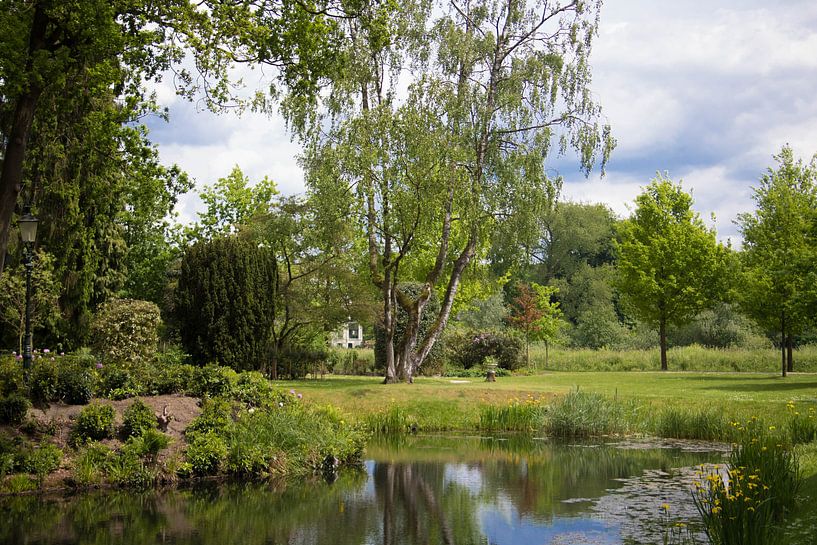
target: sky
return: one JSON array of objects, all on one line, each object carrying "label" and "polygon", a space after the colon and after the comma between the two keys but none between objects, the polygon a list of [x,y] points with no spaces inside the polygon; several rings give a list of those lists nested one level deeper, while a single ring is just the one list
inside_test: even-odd
[{"label": "sky", "polygon": [[[734,221],[739,213],[753,211],[752,189],[786,143],[792,146],[796,156],[808,161],[817,151],[817,3],[812,0],[684,0],[607,0],[602,8],[600,30],[592,50],[593,94],[618,142],[602,178],[597,170],[586,179],[579,171],[577,156],[552,157],[548,166],[564,177],[563,198],[576,201],[606,204],[622,218],[628,215],[637,194],[661,171],[693,193],[694,206],[709,225],[716,227],[719,238],[740,245],[740,232]],[[150,120],[151,137],[166,164],[176,163],[196,180],[197,188],[226,176],[236,164],[254,181],[269,175],[285,195],[304,191],[303,174],[296,161],[302,148],[291,140],[282,119],[259,114],[213,114],[176,96],[170,81],[157,86],[159,102],[170,109],[170,121]],[[181,221],[193,221],[201,204],[194,193],[181,198],[179,212]],[[249,88],[260,83],[251,76],[244,81]]]}]

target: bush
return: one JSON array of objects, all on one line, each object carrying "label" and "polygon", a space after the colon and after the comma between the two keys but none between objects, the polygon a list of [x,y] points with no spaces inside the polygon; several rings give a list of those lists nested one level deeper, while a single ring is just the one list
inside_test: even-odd
[{"label": "bush", "polygon": [[73,431],[73,435],[75,443],[81,443],[91,440],[101,440],[113,437],[115,413],[113,406],[95,403],[84,407],[77,417]]},{"label": "bush", "polygon": [[63,456],[63,451],[54,445],[49,443],[43,443],[25,453],[24,458],[21,464],[21,469],[26,472],[36,474],[38,483],[41,484],[46,475],[58,469]]},{"label": "bush", "polygon": [[158,331],[161,323],[159,307],[152,302],[127,299],[109,299],[98,311],[91,324],[91,335],[94,340],[96,353],[100,354],[106,362],[116,361],[137,363],[148,361],[155,355],[158,344]]},{"label": "bush", "polygon": [[201,414],[193,420],[187,428],[185,433],[190,437],[202,433],[213,432],[219,434],[225,433],[233,423],[231,403],[227,400],[223,399],[206,399],[203,405],[203,410]]},{"label": "bush", "polygon": [[463,334],[453,334],[450,340],[451,346],[449,357],[454,364],[466,369],[483,366],[489,357],[495,358],[496,362],[501,369],[516,370],[522,363],[521,355],[524,347],[521,339],[513,335],[501,332],[468,332]]},{"label": "bush", "polygon": [[292,379],[303,378],[307,373],[316,371],[329,357],[329,353],[327,349],[323,347],[317,348],[309,346],[289,346],[279,357],[278,368],[278,376],[286,375]]},{"label": "bush", "polygon": [[264,377],[260,372],[240,372],[232,393],[232,397],[249,407],[269,407],[288,400],[283,392],[273,386],[271,382]]},{"label": "bush", "polygon": [[0,395],[6,396],[12,393],[24,390],[25,386],[23,378],[22,366],[20,361],[13,357],[0,357]]},{"label": "bush", "polygon": [[84,448],[77,455],[74,460],[73,474],[77,484],[83,485],[98,484],[102,481],[115,455],[112,449],[103,444],[93,441],[86,444]]},{"label": "bush", "polygon": [[33,364],[29,378],[29,390],[31,399],[34,403],[43,404],[59,401],[60,397],[59,370],[53,363],[42,359],[38,359]]},{"label": "bush", "polygon": [[19,425],[24,421],[30,405],[29,400],[20,394],[14,393],[6,397],[0,398],[0,424],[4,424]]},{"label": "bush", "polygon": [[94,371],[81,362],[74,362],[67,360],[64,365],[60,366],[58,374],[59,378],[59,390],[60,396],[65,403],[76,405],[85,405],[92,399],[96,379]]},{"label": "bush", "polygon": [[217,474],[222,462],[227,457],[227,446],[224,440],[212,430],[207,432],[195,434],[186,451],[187,460],[191,467],[193,473],[200,476]]},{"label": "bush", "polygon": [[157,421],[153,410],[140,400],[136,399],[124,412],[123,417],[123,422],[121,430],[123,437],[127,438],[136,436],[140,436],[146,431],[157,428]]},{"label": "bush", "polygon": [[191,382],[191,394],[197,397],[213,397],[229,395],[238,377],[237,373],[229,367],[212,364],[196,369]]},{"label": "bush", "polygon": [[188,364],[172,363],[159,363],[159,369],[153,374],[150,389],[158,395],[162,395],[178,393],[182,393],[192,388],[192,379],[197,369],[193,366]]}]

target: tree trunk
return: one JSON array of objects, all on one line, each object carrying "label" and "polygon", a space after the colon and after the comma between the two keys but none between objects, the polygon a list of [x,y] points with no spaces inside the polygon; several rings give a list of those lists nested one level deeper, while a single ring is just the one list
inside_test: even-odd
[{"label": "tree trunk", "polygon": [[667,353],[667,341],[666,320],[662,319],[659,324],[660,348],[661,370],[666,371],[668,370]]},{"label": "tree trunk", "polygon": [[[11,222],[19,195],[22,189],[24,164],[27,142],[33,122],[36,106],[43,89],[41,84],[31,83],[37,78],[29,78],[28,86],[16,100],[15,108],[2,162],[2,171],[0,171],[0,276],[2,276],[8,244]],[[45,47],[45,38],[48,20],[39,1],[36,5],[29,37],[28,57],[26,63],[26,73],[30,75],[33,70],[33,55]]]},{"label": "tree trunk", "polygon": [[787,376],[786,345],[786,324],[785,311],[781,311],[781,358],[782,362],[781,366],[782,370],[782,378]]},{"label": "tree trunk", "polygon": [[787,336],[787,344],[786,348],[787,352],[787,372],[793,372],[793,337],[790,332]]}]

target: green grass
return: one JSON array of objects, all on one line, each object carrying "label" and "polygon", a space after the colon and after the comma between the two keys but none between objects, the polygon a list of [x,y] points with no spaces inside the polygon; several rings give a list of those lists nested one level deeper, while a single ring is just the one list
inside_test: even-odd
[{"label": "green grass", "polygon": [[[754,416],[762,416],[769,424],[786,425],[789,414],[785,404],[792,399],[804,412],[817,405],[817,374],[793,374],[785,379],[770,373],[614,372],[549,372],[542,374],[499,378],[496,383],[488,383],[479,379],[459,380],[448,378],[417,377],[414,384],[383,385],[379,377],[346,377],[328,376],[323,380],[300,380],[294,385],[309,400],[336,405],[348,415],[351,420],[363,421],[368,415],[381,412],[394,405],[399,406],[409,420],[417,424],[419,429],[432,430],[458,429],[465,430],[479,430],[483,407],[487,405],[506,405],[517,399],[535,398],[545,404],[574,390],[604,395],[622,402],[633,404],[632,414],[637,430],[651,433],[655,428],[657,415],[669,408],[698,416],[699,423],[708,414],[718,415],[727,420],[745,421]],[[707,432],[708,439],[717,434]],[[721,423],[712,424],[720,429]]]}]

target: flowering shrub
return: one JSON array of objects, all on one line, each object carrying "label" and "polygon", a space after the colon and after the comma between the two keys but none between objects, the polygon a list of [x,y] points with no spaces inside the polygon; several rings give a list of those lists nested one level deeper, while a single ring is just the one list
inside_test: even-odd
[{"label": "flowering shrub", "polygon": [[91,324],[91,336],[94,341],[95,352],[102,356],[105,361],[140,363],[150,359],[155,355],[158,344],[158,330],[161,323],[159,307],[152,302],[126,299],[110,299],[100,307]]}]

